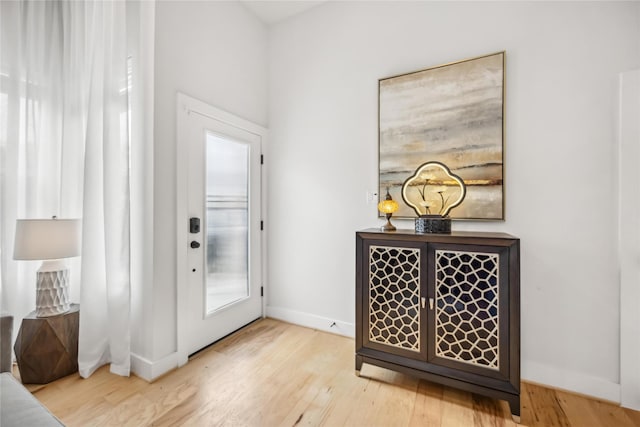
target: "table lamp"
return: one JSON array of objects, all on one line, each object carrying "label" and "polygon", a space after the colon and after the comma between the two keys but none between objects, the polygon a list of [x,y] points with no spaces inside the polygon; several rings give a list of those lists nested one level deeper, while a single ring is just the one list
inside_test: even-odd
[{"label": "table lamp", "polygon": [[405,180],[402,186],[402,197],[405,203],[414,210],[417,216],[415,220],[415,232],[420,233],[439,233],[444,234],[451,233],[451,219],[448,214],[452,209],[460,205],[466,196],[466,186],[462,178],[452,173],[448,166],[438,161],[429,161],[419,166],[411,176]]},{"label": "table lamp", "polygon": [[14,260],[43,260],[42,264],[37,272],[36,317],[48,317],[68,312],[70,308],[68,287],[69,279],[69,271],[64,258],[80,256],[81,238],[81,221],[77,219],[57,219],[54,215],[53,219],[17,219],[14,249]]},{"label": "table lamp", "polygon": [[378,210],[386,215],[387,223],[381,227],[381,231],[395,231],[396,227],[391,224],[390,220],[393,213],[397,211],[399,207],[398,203],[393,200],[389,192],[389,189],[387,188],[385,199],[378,204]]}]

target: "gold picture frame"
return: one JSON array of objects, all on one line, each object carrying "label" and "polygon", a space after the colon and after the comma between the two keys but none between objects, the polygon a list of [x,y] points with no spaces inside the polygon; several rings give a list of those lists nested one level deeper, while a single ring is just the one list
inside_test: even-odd
[{"label": "gold picture frame", "polygon": [[[450,211],[450,216],[454,219],[504,220],[504,75],[505,55],[503,51],[379,80],[379,194],[385,194],[387,187],[394,200],[402,200],[401,191],[403,183],[422,163],[434,161],[442,163],[463,179],[467,192],[464,202]],[[416,218],[415,212],[405,204],[401,204],[394,217],[405,218]]]}]

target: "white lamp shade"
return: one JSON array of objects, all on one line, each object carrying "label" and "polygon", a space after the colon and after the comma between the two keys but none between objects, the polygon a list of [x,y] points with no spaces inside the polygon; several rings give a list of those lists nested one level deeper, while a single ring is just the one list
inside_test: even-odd
[{"label": "white lamp shade", "polygon": [[14,260],[44,260],[74,257],[80,255],[81,241],[81,221],[77,219],[25,219],[17,220],[14,247]]}]

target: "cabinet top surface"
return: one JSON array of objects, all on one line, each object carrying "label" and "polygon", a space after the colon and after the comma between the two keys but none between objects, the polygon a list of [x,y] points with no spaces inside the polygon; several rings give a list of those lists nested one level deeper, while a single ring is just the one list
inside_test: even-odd
[{"label": "cabinet top surface", "polygon": [[453,237],[466,238],[483,238],[504,239],[519,240],[519,238],[506,233],[494,232],[484,232],[462,231],[453,231],[450,233],[443,234],[437,233],[418,233],[412,229],[398,229],[395,231],[382,231],[376,227],[357,231],[358,234],[372,234],[390,236],[388,237],[397,236],[410,236],[423,237],[426,239]]}]

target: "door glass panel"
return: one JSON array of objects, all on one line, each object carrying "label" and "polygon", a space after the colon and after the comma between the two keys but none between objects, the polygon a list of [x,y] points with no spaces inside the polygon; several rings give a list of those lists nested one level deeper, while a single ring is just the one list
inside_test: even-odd
[{"label": "door glass panel", "polygon": [[249,296],[248,267],[248,205],[249,145],[244,143],[223,138],[211,133],[207,134],[206,186],[206,309],[208,314]]}]

